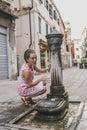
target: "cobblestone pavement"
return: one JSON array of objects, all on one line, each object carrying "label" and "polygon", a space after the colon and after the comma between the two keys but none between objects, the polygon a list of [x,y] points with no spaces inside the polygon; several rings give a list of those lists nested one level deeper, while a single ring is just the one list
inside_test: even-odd
[{"label": "cobblestone pavement", "polygon": [[65,69],[63,72],[63,78],[64,84],[66,91],[68,91],[70,99],[71,100],[80,101],[78,100],[83,101],[85,101],[83,100],[87,101],[87,69],[72,68],[70,69]]},{"label": "cobblestone pavement", "polygon": [[[63,83],[65,87],[65,89],[68,93],[70,102],[71,101],[84,101],[86,102],[85,105],[84,111],[79,125],[78,128],[78,130],[83,130],[84,126],[87,126],[87,101],[86,103],[87,99],[87,69],[71,68],[67,69],[64,69],[63,72]],[[21,101],[19,96],[17,95],[16,91],[16,87],[17,81],[1,80],[0,83],[0,130],[17,130],[17,128],[7,128],[2,126],[3,123],[7,123],[14,118],[19,114],[26,109],[26,110],[28,109],[24,107]],[[48,91],[46,92],[49,92],[50,80],[48,82],[48,87],[47,85]],[[20,111],[15,113],[15,110],[19,109],[20,108],[21,108]],[[48,74],[44,74],[47,75],[49,77],[50,77],[50,73],[46,73]],[[41,75],[37,75],[37,76],[34,77],[36,78]],[[83,129],[82,127],[83,125]],[[84,130],[86,130],[85,128]]]}]

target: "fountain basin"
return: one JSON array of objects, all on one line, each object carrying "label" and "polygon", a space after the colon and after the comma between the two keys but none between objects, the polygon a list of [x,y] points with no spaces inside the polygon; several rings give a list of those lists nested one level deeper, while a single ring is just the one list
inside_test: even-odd
[{"label": "fountain basin", "polygon": [[52,130],[50,129],[54,130],[58,130],[56,129],[61,130],[66,130],[67,123],[69,119],[70,118],[72,117],[73,119],[69,127],[71,128],[72,125],[74,125],[74,120],[76,117],[78,110],[79,110],[80,102],[72,102],[70,103],[69,101],[69,107],[68,112],[64,118],[63,119],[63,120],[50,121],[38,120],[35,118],[37,114],[37,110],[36,112],[33,108],[33,111],[29,110],[31,111],[29,112],[24,116],[22,113],[23,117],[22,118],[19,114],[19,118],[17,117],[12,121],[10,122],[11,128],[13,123],[13,127],[15,128],[15,127],[19,129],[24,130],[24,129],[26,130],[30,129],[37,130],[45,130],[43,129],[48,130]]},{"label": "fountain basin", "polygon": [[49,121],[47,120],[51,121],[54,120],[52,121],[56,120],[60,120],[63,119],[66,114],[68,111],[67,107],[66,106],[66,101],[62,98],[52,98],[48,99],[45,99],[40,102],[36,107],[35,110],[39,112],[37,113],[35,118],[39,120],[44,120]]}]

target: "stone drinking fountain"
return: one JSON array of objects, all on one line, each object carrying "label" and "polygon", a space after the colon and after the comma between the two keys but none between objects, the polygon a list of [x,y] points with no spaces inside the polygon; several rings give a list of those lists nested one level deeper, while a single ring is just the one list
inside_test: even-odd
[{"label": "stone drinking fountain", "polygon": [[36,106],[35,110],[37,111],[36,117],[35,118],[39,120],[51,121],[58,120],[62,120],[65,116],[67,114],[69,105],[68,96],[67,91],[66,93],[64,87],[63,83],[62,70],[61,53],[61,46],[63,38],[63,34],[59,33],[58,32],[57,30],[53,30],[51,34],[49,34],[46,36],[48,45],[51,55],[51,81],[50,92],[51,93],[47,94],[47,98],[46,99],[42,99],[40,103]]}]

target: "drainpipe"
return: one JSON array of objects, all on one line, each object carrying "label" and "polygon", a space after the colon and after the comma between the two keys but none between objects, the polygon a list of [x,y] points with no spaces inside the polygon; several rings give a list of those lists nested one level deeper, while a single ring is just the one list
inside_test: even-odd
[{"label": "drainpipe", "polygon": [[19,8],[21,11],[21,0],[19,0]]},{"label": "drainpipe", "polygon": [[31,11],[33,8],[33,0],[31,0],[32,2],[32,6],[29,11],[29,17],[30,29],[30,41],[29,48],[31,48],[32,42],[32,36],[31,23]]}]

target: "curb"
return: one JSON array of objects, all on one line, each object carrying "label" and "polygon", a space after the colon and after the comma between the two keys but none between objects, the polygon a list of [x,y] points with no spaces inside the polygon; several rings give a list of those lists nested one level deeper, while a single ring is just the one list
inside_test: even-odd
[{"label": "curb", "polygon": [[[76,130],[77,127],[81,118],[84,108],[85,104],[85,102],[81,102],[79,106],[78,110],[74,118],[71,118],[71,116],[68,122],[68,125],[67,130]],[[72,122],[73,120],[73,124]],[[69,122],[70,122],[70,123],[69,124]]]}]

